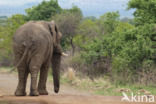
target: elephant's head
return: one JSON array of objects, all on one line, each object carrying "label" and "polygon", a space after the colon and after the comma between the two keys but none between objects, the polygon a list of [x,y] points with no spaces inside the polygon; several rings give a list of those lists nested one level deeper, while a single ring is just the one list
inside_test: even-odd
[{"label": "elephant's head", "polygon": [[49,22],[49,28],[51,32],[53,41],[53,47],[54,47],[51,61],[52,63],[53,80],[54,82],[54,90],[57,94],[59,90],[59,88],[60,84],[59,86],[60,72],[60,70],[61,56],[65,54],[62,52],[62,49],[60,43],[62,35],[54,21],[50,21],[52,22]]}]

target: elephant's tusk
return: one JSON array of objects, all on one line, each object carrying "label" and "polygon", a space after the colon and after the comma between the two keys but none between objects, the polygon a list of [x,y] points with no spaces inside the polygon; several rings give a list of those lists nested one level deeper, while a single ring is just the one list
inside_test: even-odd
[{"label": "elephant's tusk", "polygon": [[69,55],[63,52],[62,55],[63,56],[68,57],[66,56],[70,56]]}]

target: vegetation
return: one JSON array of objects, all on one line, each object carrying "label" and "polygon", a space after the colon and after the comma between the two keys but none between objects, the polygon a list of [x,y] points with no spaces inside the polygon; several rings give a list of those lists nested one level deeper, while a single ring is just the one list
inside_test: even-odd
[{"label": "vegetation", "polygon": [[[132,91],[135,95],[139,95],[137,94],[140,93],[140,95],[150,95],[148,94],[156,95],[156,91],[155,86],[153,86],[149,85],[149,86],[138,84],[127,85],[117,84],[112,84],[109,77],[101,77],[97,78],[93,81],[89,78],[85,77],[87,78],[77,77],[72,80],[71,80],[65,75],[64,74],[61,78],[61,83],[71,87],[71,86],[75,88],[83,91],[84,90],[90,93],[99,95],[112,96],[123,96],[122,93],[123,92],[124,92],[129,95],[131,96]],[[51,77],[50,80],[52,79]]]},{"label": "vegetation", "polygon": [[134,17],[135,23],[136,25],[140,25],[147,24],[156,23],[156,13],[155,15],[156,5],[155,6],[156,2],[155,0],[130,0],[128,4],[128,9],[135,8],[133,9],[137,9],[136,10],[134,14],[135,18]]},{"label": "vegetation", "polygon": [[5,25],[7,23],[5,23],[7,19],[7,17],[5,16],[0,16],[0,25]]},{"label": "vegetation", "polygon": [[17,15],[14,15],[6,20],[5,25],[1,25],[0,28],[0,49],[1,53],[0,54],[0,66],[3,65],[7,66],[13,64],[11,63],[12,59],[12,37],[17,28],[26,22],[24,18],[25,18],[25,16],[20,14],[15,14]]},{"label": "vegetation", "polygon": [[[93,82],[89,83],[90,86],[98,85],[99,86],[106,86],[105,82],[95,82],[94,83],[96,77],[100,77],[104,80],[103,76],[106,76],[112,88],[108,88],[108,92],[117,87],[128,86],[128,84],[141,85],[147,86],[147,85],[154,86],[156,85],[156,78],[155,80],[156,72],[156,22],[156,16],[155,12],[156,8],[156,1],[152,0],[130,0],[128,4],[128,9],[135,8],[134,19],[125,18],[121,19],[119,12],[110,12],[103,14],[100,18],[90,17],[83,17],[81,10],[78,7],[74,6],[70,9],[62,9],[58,4],[57,0],[52,0],[48,1],[44,1],[37,6],[30,8],[26,9],[26,15],[18,14],[4,20],[2,19],[0,17],[0,65],[7,65],[1,63],[6,62],[11,62],[12,58],[11,40],[13,35],[17,28],[26,22],[30,20],[45,20],[49,21],[53,19],[55,20],[63,34],[62,45],[63,49],[68,52],[72,51],[72,55],[69,57],[64,59],[65,62],[63,64],[65,69],[69,66],[73,67],[77,72],[82,74],[88,76]],[[98,94],[102,90],[107,92],[107,90],[100,89],[96,91]],[[86,81],[84,85],[82,82],[82,85],[86,86]],[[1,24],[1,20],[3,20],[3,24]],[[136,85],[134,88],[138,88]],[[147,90],[151,88],[149,86]],[[105,92],[101,94],[106,94]],[[102,83],[99,85],[97,84]]]},{"label": "vegetation", "polygon": [[27,16],[27,20],[48,20],[50,17],[55,15],[56,14],[60,13],[62,9],[61,8],[58,4],[57,0],[52,0],[48,1],[44,1],[40,4],[37,6],[35,6],[31,8],[26,9]]},{"label": "vegetation", "polygon": [[76,30],[81,21],[83,16],[81,11],[78,7],[74,6],[70,9],[65,9],[60,13],[51,17],[54,21],[55,20],[59,27],[63,35],[62,47],[63,45],[64,49],[68,49],[70,45],[72,48],[72,54],[74,54],[75,48],[75,46],[73,42],[73,39],[76,34]]}]

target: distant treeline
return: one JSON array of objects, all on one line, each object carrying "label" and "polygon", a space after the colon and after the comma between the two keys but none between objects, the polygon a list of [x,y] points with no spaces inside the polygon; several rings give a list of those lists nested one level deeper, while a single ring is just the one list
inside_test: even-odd
[{"label": "distant treeline", "polygon": [[6,16],[0,16],[0,25],[5,25],[6,23],[6,21],[8,17]]},{"label": "distant treeline", "polygon": [[7,19],[7,16],[0,16],[0,19]]}]

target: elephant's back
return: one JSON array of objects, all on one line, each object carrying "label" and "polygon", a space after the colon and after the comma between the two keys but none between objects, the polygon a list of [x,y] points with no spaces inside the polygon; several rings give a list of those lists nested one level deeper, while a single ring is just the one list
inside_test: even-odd
[{"label": "elephant's back", "polygon": [[13,42],[18,44],[25,43],[25,45],[32,44],[38,44],[36,45],[43,44],[49,44],[50,41],[51,43],[51,37],[49,31],[47,31],[47,30],[43,25],[39,24],[35,23],[37,22],[31,21],[23,25],[18,29],[17,30],[13,37]]},{"label": "elephant's back", "polygon": [[43,27],[45,26],[36,22],[31,21],[23,25],[18,29],[17,30],[13,37],[13,46],[14,54],[20,54],[22,56],[24,54],[25,50],[28,50],[26,54],[27,55],[26,60],[29,63],[31,59],[34,55],[39,54],[39,57],[43,57],[42,58],[44,62],[44,58],[47,59],[49,57],[51,57],[52,50],[53,48],[52,43],[53,43],[52,41],[50,32],[45,28]]}]

